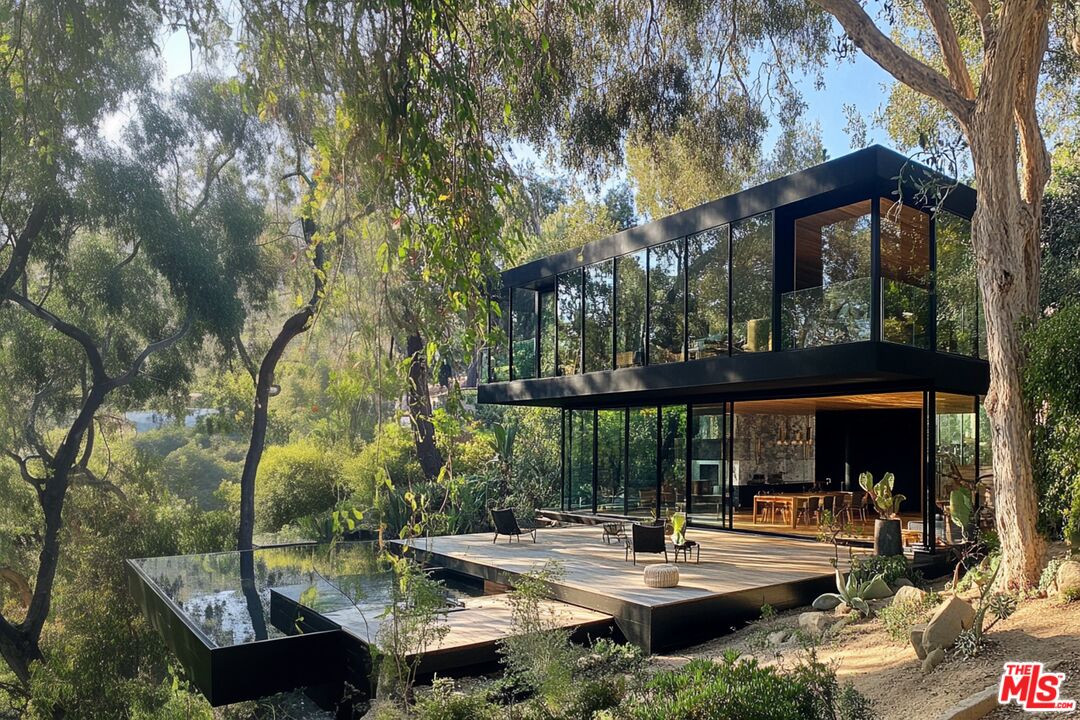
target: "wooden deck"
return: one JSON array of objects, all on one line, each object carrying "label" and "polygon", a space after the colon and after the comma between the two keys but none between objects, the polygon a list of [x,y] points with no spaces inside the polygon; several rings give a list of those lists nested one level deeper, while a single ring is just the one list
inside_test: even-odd
[{"label": "wooden deck", "polygon": [[419,539],[408,543],[423,561],[496,582],[512,584],[515,576],[553,564],[560,576],[552,585],[553,597],[577,606],[613,616],[624,636],[650,652],[688,645],[721,634],[758,615],[764,603],[781,609],[807,603],[817,594],[833,587],[832,546],[820,543],[742,533],[692,530],[689,537],[701,544],[700,563],[679,562],[680,586],[667,589],[648,588],[643,581],[643,565],[664,561],[661,555],[639,555],[637,567],[624,560],[623,546],[603,543],[599,525],[539,530],[537,542],[492,542],[492,533]]}]

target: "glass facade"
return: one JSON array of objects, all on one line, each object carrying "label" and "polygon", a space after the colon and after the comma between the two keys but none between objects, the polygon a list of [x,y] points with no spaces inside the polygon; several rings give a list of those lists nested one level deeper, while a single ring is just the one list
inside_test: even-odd
[{"label": "glass facade", "polygon": [[566,507],[571,510],[592,511],[593,505],[594,431],[595,410],[573,410],[567,412],[569,420],[566,439],[568,450],[565,468]]},{"label": "glass facade", "polygon": [[648,364],[658,364],[682,361],[684,357],[684,341],[685,281],[683,252],[684,244],[682,240],[677,240],[648,248],[649,308],[649,335]]},{"label": "glass facade", "polygon": [[782,294],[783,349],[796,349],[869,340],[871,331],[872,205],[867,200],[798,219],[795,224],[794,282],[795,290]]},{"label": "glass facade", "polygon": [[489,368],[490,378],[492,382],[506,381],[510,379],[509,328],[510,317],[509,294],[505,292],[496,299],[497,312],[492,312],[489,318],[490,327],[495,330],[493,342],[490,351]]},{"label": "glass facade", "polygon": [[943,211],[935,216],[935,244],[937,255],[936,274],[937,312],[937,350],[971,356],[979,355],[980,319],[980,301],[975,272],[975,261],[970,222],[951,213]]},{"label": "glass facade", "polygon": [[657,409],[650,407],[628,409],[628,451],[626,503],[628,515],[648,517],[655,515],[657,500]]},{"label": "glass facade", "polygon": [[726,446],[727,405],[722,404],[712,405],[697,405],[693,406],[690,439],[691,446],[690,489],[690,520],[702,524],[723,525],[725,521],[726,470],[724,466],[727,457]]},{"label": "glass facade", "polygon": [[686,256],[687,288],[687,350],[689,359],[728,354],[729,246],[729,228],[724,226],[690,236],[687,240]]},{"label": "glass facade", "polygon": [[647,281],[647,251],[641,250],[615,259],[616,281],[615,325],[615,360],[616,368],[623,368],[644,365],[645,359],[646,305],[645,301]]},{"label": "glass facade", "polygon": [[773,213],[765,213],[731,224],[731,294],[732,352],[736,353],[772,350],[773,262]]},{"label": "glass facade", "polygon": [[582,268],[558,275],[557,282],[557,375],[573,375],[581,371],[582,297]]},{"label": "glass facade", "polygon": [[924,348],[930,348],[930,245],[929,216],[919,210],[882,198],[880,202],[880,239],[882,340]]},{"label": "glass facade", "polygon": [[537,291],[524,288],[514,288],[511,296],[512,342],[511,346],[512,354],[511,374],[513,379],[522,379],[535,378],[537,374],[538,359],[537,354]]},{"label": "glass facade", "polygon": [[540,356],[539,361],[539,373],[541,377],[550,377],[556,375],[556,354],[555,350],[556,328],[556,315],[555,294],[553,290],[539,292],[539,302],[538,300],[540,338],[539,345]]},{"label": "glass facade", "polygon": [[660,462],[659,466],[660,476],[660,495],[661,515],[666,517],[672,512],[685,510],[686,447],[687,409],[686,405],[669,405],[661,408],[661,423]]},{"label": "glass facade", "polygon": [[589,372],[612,369],[613,320],[612,309],[614,290],[614,260],[608,260],[585,268],[584,283],[585,304],[584,327],[584,371]]},{"label": "glass facade", "polygon": [[625,510],[623,502],[626,476],[625,467],[626,458],[625,447],[625,432],[626,410],[597,410],[597,512],[622,515]]}]

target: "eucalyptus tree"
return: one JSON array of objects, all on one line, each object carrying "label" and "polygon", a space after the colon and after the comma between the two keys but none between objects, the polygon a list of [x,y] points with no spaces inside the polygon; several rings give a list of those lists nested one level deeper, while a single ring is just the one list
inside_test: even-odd
[{"label": "eucalyptus tree", "polygon": [[168,99],[144,95],[135,100],[136,114],[120,145],[88,139],[79,149],[77,169],[62,185],[68,199],[55,213],[58,240],[47,247],[36,245],[0,305],[0,372],[4,381],[2,452],[34,492],[40,511],[37,561],[10,568],[32,592],[21,618],[0,615],[0,652],[20,682],[28,683],[32,663],[43,658],[42,633],[49,615],[56,572],[64,547],[65,498],[73,484],[85,484],[123,495],[105,473],[92,470],[108,461],[104,415],[173,399],[181,407],[194,366],[209,342],[225,348],[244,321],[245,301],[257,301],[271,291],[260,268],[258,240],[264,225],[264,199],[250,187],[248,176],[258,170],[262,157],[259,126],[243,112],[235,85],[193,75]]}]

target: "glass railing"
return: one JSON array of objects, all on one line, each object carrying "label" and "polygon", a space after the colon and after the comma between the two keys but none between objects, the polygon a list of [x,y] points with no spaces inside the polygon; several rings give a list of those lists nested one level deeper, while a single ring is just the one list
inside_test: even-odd
[{"label": "glass railing", "polygon": [[897,280],[883,278],[881,291],[882,303],[882,340],[928,349],[930,345],[929,324],[930,294],[927,289]]},{"label": "glass railing", "polygon": [[870,340],[870,326],[871,278],[860,278],[854,280],[782,293],[781,300],[782,348],[786,350],[808,348]]}]

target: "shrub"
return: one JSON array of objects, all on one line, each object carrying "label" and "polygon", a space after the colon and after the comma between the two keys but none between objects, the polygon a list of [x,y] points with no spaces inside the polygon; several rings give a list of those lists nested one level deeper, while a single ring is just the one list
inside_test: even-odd
[{"label": "shrub", "polygon": [[857,582],[867,582],[880,574],[886,583],[892,584],[902,577],[906,578],[912,581],[921,580],[921,576],[910,568],[904,556],[883,556],[864,554],[854,556],[851,565],[851,573],[855,578]]},{"label": "shrub", "polygon": [[203,447],[193,441],[171,452],[162,462],[161,473],[167,487],[178,496],[194,500],[202,509],[220,509],[225,505],[217,492],[223,481],[239,479],[240,469],[239,465],[225,462],[214,449]]},{"label": "shrub", "polygon": [[899,642],[907,642],[909,639],[911,627],[928,619],[930,612],[941,600],[940,596],[936,593],[929,593],[917,601],[895,602],[881,609],[878,614],[888,635],[893,639]]},{"label": "shrub", "polygon": [[303,517],[325,512],[333,508],[342,493],[341,460],[338,454],[307,442],[301,442],[283,446],[268,447],[260,465],[256,483],[256,518],[260,529],[272,532]]},{"label": "shrub", "polygon": [[370,507],[374,505],[377,479],[380,469],[384,469],[395,486],[404,487],[421,482],[425,479],[416,455],[412,431],[395,419],[378,426],[373,439],[353,458],[346,461],[343,468],[344,483],[354,495],[354,503],[358,507]]},{"label": "shrub", "polygon": [[694,659],[680,669],[660,672],[649,681],[641,693],[626,699],[630,718],[637,720],[695,720],[700,717],[715,720],[742,720],[746,718],[767,718],[771,720],[811,720],[841,717],[861,720],[872,717],[868,702],[852,689],[840,689],[832,669],[816,661],[814,656],[790,669],[760,666],[755,660],[740,660],[732,653],[718,661]]},{"label": "shrub", "polygon": [[453,682],[445,679],[437,679],[433,682],[430,692],[421,694],[418,698],[414,708],[416,720],[495,720],[501,717],[500,707],[489,700],[486,693],[481,691],[465,692],[458,690]]}]

